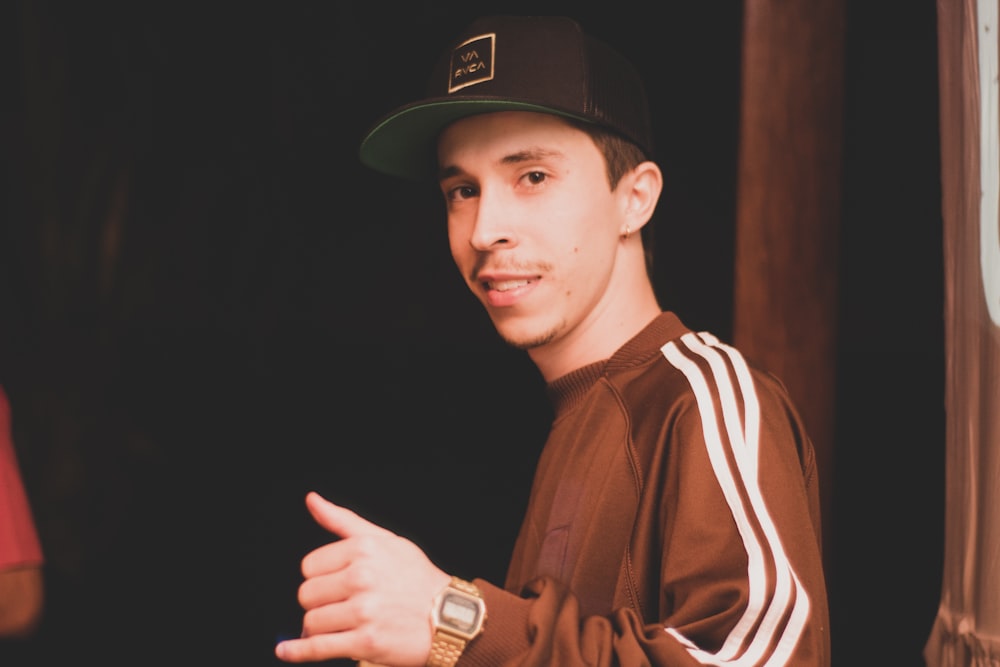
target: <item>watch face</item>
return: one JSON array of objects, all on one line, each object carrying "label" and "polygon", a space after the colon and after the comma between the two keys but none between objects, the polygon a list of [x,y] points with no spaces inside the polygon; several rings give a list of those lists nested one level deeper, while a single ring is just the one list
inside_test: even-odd
[{"label": "watch face", "polygon": [[454,593],[446,593],[443,598],[440,607],[440,622],[463,634],[472,634],[478,627],[483,607],[474,600],[462,595]]}]

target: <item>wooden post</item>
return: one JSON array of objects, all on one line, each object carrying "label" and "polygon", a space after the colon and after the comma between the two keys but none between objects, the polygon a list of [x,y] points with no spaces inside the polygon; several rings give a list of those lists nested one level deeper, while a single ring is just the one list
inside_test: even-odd
[{"label": "wooden post", "polygon": [[742,89],[735,243],[733,342],[783,380],[802,413],[817,450],[822,495],[824,555],[830,577],[831,559],[834,413],[842,146],[842,114],[844,55],[844,0],[745,0]]}]

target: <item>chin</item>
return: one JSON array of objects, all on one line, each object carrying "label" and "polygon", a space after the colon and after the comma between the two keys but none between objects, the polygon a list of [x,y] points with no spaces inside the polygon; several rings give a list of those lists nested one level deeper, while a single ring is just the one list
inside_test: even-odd
[{"label": "chin", "polygon": [[494,325],[499,335],[508,345],[521,350],[529,350],[543,346],[556,339],[558,327],[537,327],[525,326],[521,323],[499,321],[494,317]]}]

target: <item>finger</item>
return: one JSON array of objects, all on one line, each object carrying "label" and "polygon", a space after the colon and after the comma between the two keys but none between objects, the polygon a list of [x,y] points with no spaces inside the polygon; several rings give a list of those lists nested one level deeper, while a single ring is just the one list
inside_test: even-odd
[{"label": "finger", "polygon": [[306,578],[298,588],[298,600],[301,607],[307,612],[328,605],[344,601],[348,597],[348,593],[342,582],[343,578],[339,573],[318,575],[310,573],[310,566],[304,562],[303,568]]},{"label": "finger", "polygon": [[356,655],[357,639],[351,639],[354,635],[350,632],[320,634],[308,637],[285,640],[276,645],[275,650],[276,656],[285,662],[314,662],[337,658],[349,658]]},{"label": "finger", "polygon": [[332,503],[315,492],[310,492],[306,498],[307,507],[319,525],[342,538],[315,549],[303,558],[301,568],[303,575],[308,578],[341,571],[359,559],[364,560],[381,551],[373,542],[387,536],[395,537],[394,533],[368,521],[349,509]]},{"label": "finger", "polygon": [[313,517],[319,525],[330,532],[345,538],[370,533],[389,532],[379,526],[368,521],[351,510],[328,501],[317,492],[312,491],[307,494],[306,501],[307,507]]},{"label": "finger", "polygon": [[305,638],[334,633],[341,633],[354,629],[366,621],[353,610],[356,606],[347,601],[323,605],[313,609],[307,610],[303,616],[301,638]]}]

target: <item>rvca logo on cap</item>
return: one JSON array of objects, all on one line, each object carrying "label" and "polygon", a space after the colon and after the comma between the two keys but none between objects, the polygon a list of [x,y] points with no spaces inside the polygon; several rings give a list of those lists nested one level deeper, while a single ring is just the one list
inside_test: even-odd
[{"label": "rvca logo on cap", "polygon": [[452,93],[470,85],[492,80],[494,76],[495,32],[474,37],[464,42],[454,49],[451,56],[451,64],[449,72],[448,94]]}]

